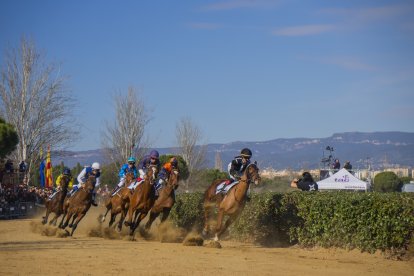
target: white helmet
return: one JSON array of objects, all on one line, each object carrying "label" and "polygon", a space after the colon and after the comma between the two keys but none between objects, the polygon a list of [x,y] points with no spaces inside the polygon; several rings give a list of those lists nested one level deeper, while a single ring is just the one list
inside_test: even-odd
[{"label": "white helmet", "polygon": [[98,162],[94,162],[92,165],[92,169],[99,170],[100,170],[100,164]]}]

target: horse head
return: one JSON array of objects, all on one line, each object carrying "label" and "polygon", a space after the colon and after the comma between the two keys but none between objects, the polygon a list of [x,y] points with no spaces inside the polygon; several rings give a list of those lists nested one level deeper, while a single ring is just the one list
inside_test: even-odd
[{"label": "horse head", "polygon": [[253,182],[256,185],[260,184],[261,178],[259,174],[259,169],[257,166],[256,162],[253,163],[250,163],[246,168],[243,176],[246,182],[247,181],[249,183]]},{"label": "horse head", "polygon": [[89,192],[92,192],[95,187],[96,179],[96,177],[92,175],[90,175],[85,183],[84,189]]},{"label": "horse head", "polygon": [[168,180],[167,185],[173,188],[174,190],[178,188],[179,176],[179,170],[177,169],[172,169],[172,170],[169,176]]},{"label": "horse head", "polygon": [[69,176],[63,174],[60,179],[60,186],[62,190],[67,190],[69,185],[69,184],[70,181]]},{"label": "horse head", "polygon": [[149,179],[151,185],[154,184],[155,181],[157,177],[158,172],[158,168],[157,165],[150,165],[148,169],[146,174],[147,178],[148,179]]},{"label": "horse head", "polygon": [[127,172],[125,176],[125,183],[128,185],[129,184],[135,179],[134,174],[133,172]]}]

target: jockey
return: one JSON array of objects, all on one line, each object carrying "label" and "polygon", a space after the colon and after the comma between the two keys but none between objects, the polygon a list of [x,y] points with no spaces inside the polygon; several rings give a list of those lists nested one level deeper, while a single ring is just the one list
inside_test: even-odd
[{"label": "jockey", "polygon": [[58,176],[55,183],[56,183],[56,190],[50,197],[49,195],[49,199],[51,199],[61,190],[60,183],[61,179],[63,175],[67,176],[69,179],[68,189],[72,189],[73,185],[73,178],[71,174],[71,172],[69,168],[65,168],[63,171],[63,173]]},{"label": "jockey", "polygon": [[73,189],[70,194],[71,195],[77,191],[87,180],[88,178],[91,174],[95,176],[96,180],[95,187],[92,193],[92,205],[97,206],[97,203],[95,202],[96,196],[96,190],[99,188],[100,184],[100,174],[101,176],[100,169],[100,165],[98,162],[94,162],[91,166],[86,166],[80,173],[77,178],[77,179],[79,183],[80,184],[74,185]]},{"label": "jockey", "polygon": [[129,157],[126,164],[122,165],[121,170],[120,168],[119,175],[120,181],[115,188],[111,196],[115,195],[118,190],[125,184],[125,177],[127,173],[132,172],[134,173],[134,179],[137,178],[138,174],[136,166],[135,167],[136,159],[133,157]]},{"label": "jockey", "polygon": [[228,167],[228,172],[232,182],[240,180],[241,177],[243,173],[246,168],[250,163],[250,159],[252,155],[251,149],[245,148],[243,150],[242,148],[240,155],[235,157],[229,164]]},{"label": "jockey", "polygon": [[159,153],[155,150],[152,150],[149,155],[144,156],[144,157],[140,162],[137,168],[139,173],[139,175],[136,182],[132,184],[128,187],[130,190],[135,190],[136,186],[143,182],[144,180],[145,175],[148,169],[151,165],[156,165],[158,170],[160,169]]},{"label": "jockey", "polygon": [[176,157],[172,157],[169,161],[163,165],[158,175],[158,180],[155,184],[155,187],[156,195],[158,195],[158,191],[163,187],[163,183],[166,182],[170,175],[172,171],[172,170],[178,168],[178,162]]}]

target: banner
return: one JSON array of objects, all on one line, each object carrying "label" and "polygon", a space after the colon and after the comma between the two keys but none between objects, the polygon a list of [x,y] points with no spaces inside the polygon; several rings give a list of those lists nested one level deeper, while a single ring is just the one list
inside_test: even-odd
[{"label": "banner", "polygon": [[44,175],[45,169],[45,163],[43,159],[40,164],[39,170],[40,176],[40,187],[43,188],[45,187],[45,173]]},{"label": "banner", "polygon": [[46,162],[46,176],[45,187],[48,188],[53,188],[53,182],[52,171],[52,167],[50,155],[50,144],[48,147]]}]

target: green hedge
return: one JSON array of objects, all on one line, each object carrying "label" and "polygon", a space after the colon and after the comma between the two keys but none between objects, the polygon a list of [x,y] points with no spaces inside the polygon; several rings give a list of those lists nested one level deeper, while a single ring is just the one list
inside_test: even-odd
[{"label": "green hedge", "polygon": [[[402,251],[406,250],[414,232],[414,195],[406,193],[361,193],[339,192],[302,192],[297,191],[289,193],[270,193],[252,194],[252,198],[238,220],[230,227],[229,232],[234,239],[255,242],[266,246],[298,244],[302,246],[320,246],[327,247],[358,248],[363,251],[374,252],[378,250],[391,250]],[[195,229],[199,231],[202,227],[203,223],[202,193],[177,195],[177,202],[172,211],[171,218],[177,226],[190,230]]]}]

